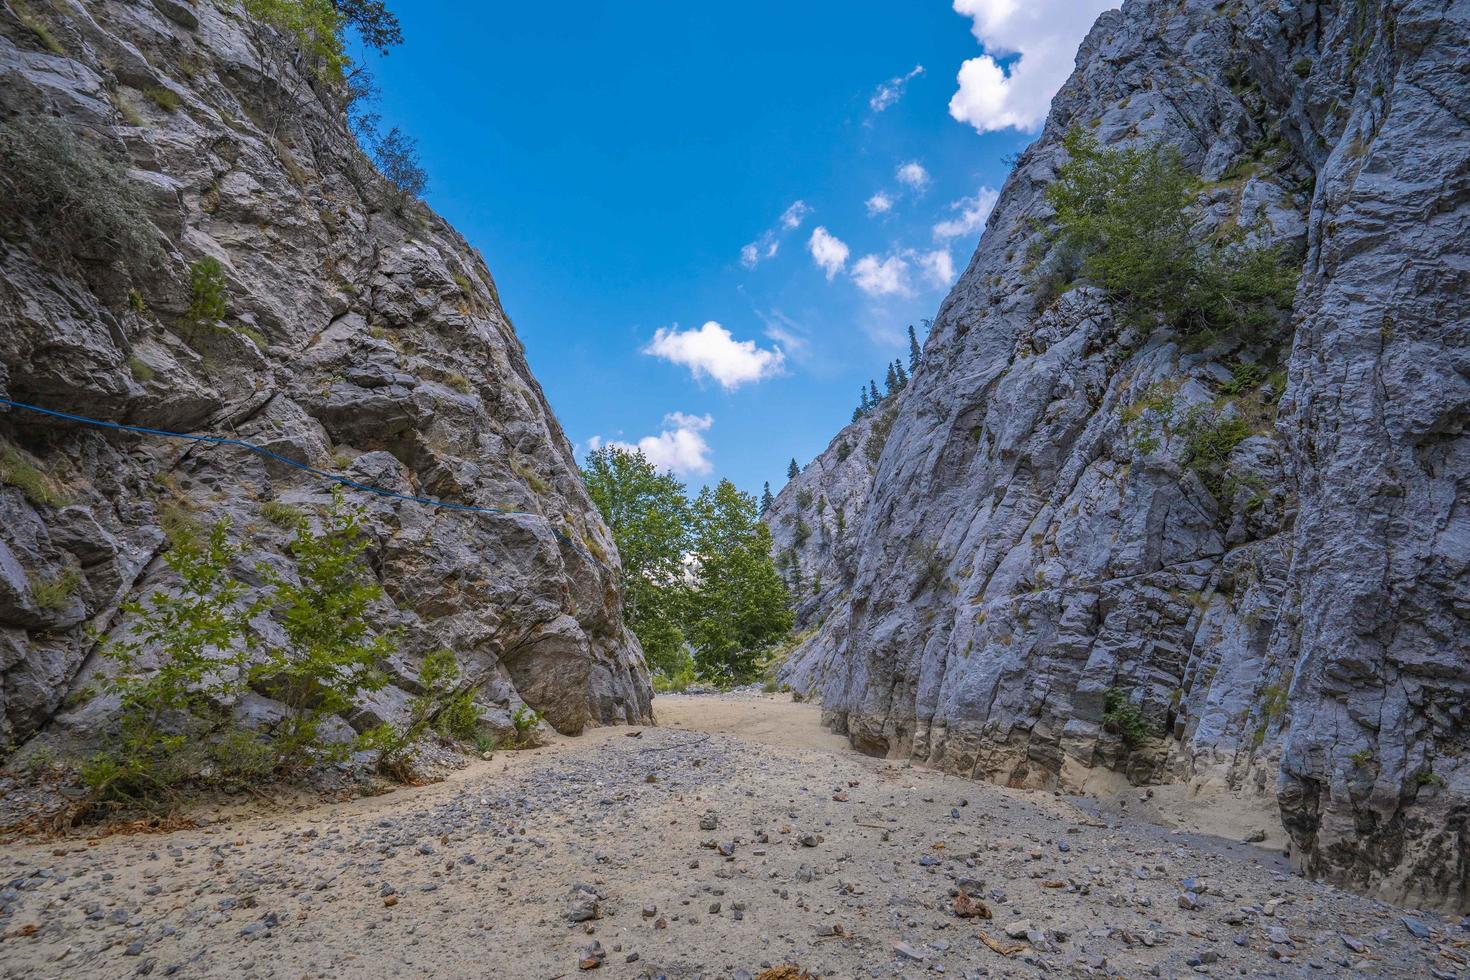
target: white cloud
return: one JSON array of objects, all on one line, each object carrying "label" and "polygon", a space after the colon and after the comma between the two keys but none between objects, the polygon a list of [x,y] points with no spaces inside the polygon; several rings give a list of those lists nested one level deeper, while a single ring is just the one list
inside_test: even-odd
[{"label": "white cloud", "polygon": [[741,264],[748,269],[754,269],[761,261],[775,257],[779,250],[779,236],[783,233],[798,228],[812,211],[811,207],[801,200],[797,200],[785,209],[778,220],[777,225],[764,231],[758,239],[743,246],[741,250]]},{"label": "white cloud", "polygon": [[802,200],[797,200],[784,211],[779,221],[782,227],[788,230],[793,230],[799,227],[806,217],[811,213],[812,209]]},{"label": "white cloud", "polygon": [[923,190],[930,182],[930,176],[924,167],[916,161],[910,161],[901,165],[896,172],[896,176],[899,181],[915,190]]},{"label": "white cloud", "polygon": [[881,260],[872,254],[861,257],[853,266],[852,277],[861,290],[872,297],[891,296],[912,296],[912,291],[908,283],[909,265],[901,255],[891,255]]},{"label": "white cloud", "polygon": [[680,331],[677,326],[659,328],[643,352],[689,368],[696,378],[710,377],[729,390],[779,373],[784,359],[783,351],[760,349],[754,341],[738,341],[718,322],[708,321],[701,328]]},{"label": "white cloud", "polygon": [[[951,116],[983,133],[1011,128],[1027,131],[1037,128],[1046,116],[1051,99],[1073,70],[1076,50],[1101,11],[1119,6],[1116,0],[952,0],[955,11],[973,19],[972,32],[986,53],[963,63],[957,77],[958,89],[948,105]],[[1018,56],[1004,68],[996,59]]]},{"label": "white cloud", "polygon": [[948,249],[937,249],[919,256],[919,261],[927,280],[935,286],[941,288],[946,288],[953,282],[955,275],[953,261]]},{"label": "white cloud", "polygon": [[878,86],[869,100],[870,109],[875,113],[880,113],[898,102],[902,97],[907,83],[912,79],[923,73],[924,69],[922,65],[918,65],[905,75],[893,78]]},{"label": "white cloud", "polygon": [[646,436],[633,443],[616,440],[604,440],[598,435],[588,440],[588,447],[594,451],[604,446],[614,447],[628,452],[639,451],[659,470],[671,469],[678,475],[700,475],[710,473],[713,468],[709,458],[712,451],[702,434],[712,426],[713,420],[710,415],[694,416],[679,412],[673,412],[663,418],[664,429],[656,435]]},{"label": "white cloud", "polygon": [[885,192],[880,190],[865,202],[868,214],[872,216],[889,212],[893,206],[893,199]]},{"label": "white cloud", "polygon": [[830,233],[822,226],[817,226],[808,240],[808,249],[818,266],[823,269],[829,281],[844,268],[850,253],[848,246]]},{"label": "white cloud", "polygon": [[953,219],[942,221],[933,226],[933,232],[936,239],[945,240],[974,234],[982,229],[998,198],[998,191],[988,186],[982,186],[974,197],[963,198],[950,204],[951,210],[960,212],[959,216]]}]

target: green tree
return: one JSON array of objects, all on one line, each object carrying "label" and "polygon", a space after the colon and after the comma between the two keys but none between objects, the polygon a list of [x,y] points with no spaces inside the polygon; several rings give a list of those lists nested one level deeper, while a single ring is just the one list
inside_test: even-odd
[{"label": "green tree", "polygon": [[708,676],[730,681],[743,681],[756,675],[761,651],[787,634],[794,623],[788,593],[772,562],[770,532],[758,518],[755,498],[738,490],[729,480],[723,480],[714,488],[704,487],[693,505],[693,530],[691,548],[696,584],[689,601],[689,633],[701,671]]},{"label": "green tree", "polygon": [[882,397],[874,380],[870,379],[869,386],[870,403],[874,408],[882,401]]},{"label": "green tree", "polygon": [[772,495],[769,482],[768,481],[763,484],[763,488],[760,505],[760,512],[762,516],[769,512],[774,503],[774,499]]},{"label": "green tree", "polygon": [[788,480],[796,478],[800,472],[800,468],[793,456],[789,463],[787,474]]},{"label": "green tree", "polygon": [[366,46],[376,50],[379,54],[386,55],[389,48],[402,43],[401,27],[399,21],[381,0],[332,0],[342,26],[354,28]]},{"label": "green tree", "polygon": [[374,161],[390,187],[389,202],[395,214],[402,215],[410,204],[422,196],[428,185],[427,173],[420,164],[416,141],[395,126],[373,148]]},{"label": "green tree", "polygon": [[922,356],[922,350],[917,340],[914,326],[911,323],[908,327],[909,351],[909,372],[916,371]]},{"label": "green tree", "polygon": [[185,315],[187,320],[196,326],[202,327],[214,324],[225,317],[228,311],[228,286],[221,263],[213,257],[207,256],[190,265],[191,301]]},{"label": "green tree", "polygon": [[318,756],[341,759],[354,747],[351,743],[326,744],[320,725],[327,717],[347,713],[362,694],[380,690],[388,682],[381,665],[396,648],[396,635],[372,632],[370,610],[385,594],[363,559],[368,543],[362,528],[364,510],[349,505],[339,487],[317,530],[303,518],[297,524],[288,549],[296,564],[294,577],[270,565],[260,565],[260,575],[273,589],[273,613],[285,641],[269,648],[263,662],[253,668],[253,682],[285,707],[287,712],[272,734],[279,770],[290,771]]},{"label": "green tree", "polygon": [[1045,195],[1055,211],[1063,250],[1080,258],[1080,275],[1086,280],[1102,287],[1142,319],[1158,316],[1187,330],[1256,329],[1269,325],[1291,302],[1297,274],[1274,248],[1247,248],[1240,229],[1209,242],[1197,240],[1191,208],[1200,188],[1200,180],[1182,164],[1176,148],[1155,144],[1119,149],[1103,149],[1092,135],[1075,128],[1062,140],[1069,157]]},{"label": "green tree", "polygon": [[898,383],[895,368],[895,362],[890,362],[887,366],[885,381],[885,389],[888,396],[894,395],[898,388]]},{"label": "green tree", "polygon": [[683,486],[670,472],[660,474],[641,452],[605,447],[589,454],[582,473],[592,499],[611,530],[622,561],[625,618],[642,645],[649,662],[667,674],[676,673],[686,660],[684,632],[681,626],[688,587],[683,560],[689,537],[689,509]]},{"label": "green tree", "polygon": [[867,387],[861,388],[861,395],[860,408],[855,416],[854,421],[859,417],[868,413],[871,408],[871,403],[869,397]]},{"label": "green tree", "polygon": [[907,386],[909,379],[907,374],[900,360],[895,360],[894,365],[898,390],[902,390]]},{"label": "green tree", "polygon": [[178,579],[177,586],[154,591],[146,600],[123,603],[122,610],[134,619],[126,638],[106,644],[102,652],[118,669],[98,686],[119,699],[120,711],[116,735],[80,771],[95,800],[150,805],[171,802],[177,785],[195,777],[208,757],[208,749],[229,716],[220,707],[238,688],[250,649],[249,618],[259,609],[244,601],[245,587],[231,575],[229,567],[237,552],[228,543],[229,522],[223,520],[215,525],[205,542],[193,539],[175,544],[163,560]]}]

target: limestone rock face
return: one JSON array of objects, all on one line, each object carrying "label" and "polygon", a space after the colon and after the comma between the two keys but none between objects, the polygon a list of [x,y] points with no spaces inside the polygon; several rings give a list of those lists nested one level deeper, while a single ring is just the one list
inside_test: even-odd
[{"label": "limestone rock face", "polygon": [[[1276,795],[1301,870],[1396,900],[1465,908],[1470,894],[1464,815],[1470,804],[1470,446],[1470,66],[1470,2],[1408,0],[1349,4],[1130,0],[1094,25],[1040,135],[1010,175],[972,261],[945,301],[877,464],[838,602],[784,670],[788,683],[821,698],[826,719],[860,748],[1017,786],[1075,787],[1092,767],[1116,768],[1135,781],[1189,780]],[[1063,158],[1060,139],[1078,125],[1112,146],[1164,140],[1201,176],[1200,230],[1244,228],[1250,241],[1278,245],[1301,270],[1293,312],[1274,338],[1191,337],[1130,325],[1098,290],[1080,286],[1049,294],[1045,189]],[[1215,467],[1200,465],[1200,427],[1240,418],[1248,432]]]},{"label": "limestone rock face", "polygon": [[795,629],[800,632],[815,628],[833,608],[846,601],[855,570],[857,535],[872,484],[872,475],[888,432],[897,414],[898,396],[892,396],[878,408],[851,423],[836,436],[829,447],[784,486],[763,518],[771,532],[776,565],[790,589],[796,614]]},{"label": "limestone rock face", "polygon": [[[0,120],[9,135],[35,133],[108,165],[107,185],[143,203],[142,237],[158,250],[152,258],[117,254],[116,242],[92,241],[61,251],[7,201],[0,250],[0,396],[124,424],[237,436],[287,458],[397,492],[506,511],[502,514],[456,512],[356,493],[369,512],[369,564],[388,592],[380,622],[403,633],[390,688],[349,722],[360,729],[402,710],[423,654],[447,646],[479,685],[485,724],[508,729],[510,712],[528,703],[560,731],[650,719],[650,687],[640,648],[622,623],[617,550],[582,485],[570,446],[534,378],[481,257],[450,227],[419,203],[400,210],[348,131],[338,88],[320,82],[288,40],[222,2],[64,2],[0,8]],[[99,666],[94,636],[121,629],[118,604],[167,582],[165,529],[231,518],[242,577],[281,555],[288,536],[262,511],[269,502],[313,511],[329,499],[324,481],[239,449],[112,433],[17,411],[0,411],[6,481],[0,488],[0,746],[24,743],[38,732],[87,738],[106,705],[62,706]],[[193,323],[191,265],[208,257],[221,264],[227,310],[218,323]]]}]

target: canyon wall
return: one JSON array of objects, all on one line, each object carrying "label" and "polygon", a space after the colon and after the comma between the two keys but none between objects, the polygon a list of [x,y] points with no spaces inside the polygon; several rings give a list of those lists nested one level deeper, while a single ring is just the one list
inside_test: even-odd
[{"label": "canyon wall", "polygon": [[[650,719],[650,686],[640,647],[623,625],[617,549],[583,487],[570,444],[549,408],[480,255],[435,213],[386,184],[355,140],[344,110],[344,85],[311,66],[292,38],[248,18],[239,5],[215,1],[0,3],[0,183],[0,397],[112,422],[246,439],[288,459],[390,490],[498,512],[459,512],[349,491],[367,509],[368,563],[388,594],[374,620],[401,633],[390,686],[345,720],[358,731],[404,714],[424,654],[447,647],[475,682],[484,727],[509,731],[511,713],[528,704],[558,730]],[[125,628],[119,605],[171,581],[161,557],[171,537],[229,518],[238,576],[259,587],[259,563],[280,563],[288,538],[283,513],[317,514],[329,499],[329,482],[239,448],[120,434],[18,410],[0,411],[0,745],[90,739],[107,719],[107,697],[88,700],[99,642]],[[224,317],[198,316],[196,277],[212,258],[221,270]],[[257,694],[235,706],[244,718],[269,721],[279,706]]]},{"label": "canyon wall", "polygon": [[[1275,796],[1300,870],[1395,900],[1464,908],[1470,899],[1470,851],[1463,836],[1470,797],[1470,437],[1470,58],[1470,2],[1130,0],[1094,25],[1039,137],[1017,161],[969,265],[942,305],[860,506],[848,505],[852,543],[819,628],[787,661],[782,679],[822,702],[825,719],[861,749],[1016,786],[1075,788],[1100,766],[1139,782],[1186,780]],[[1196,214],[1201,235],[1245,229],[1247,243],[1277,245],[1301,271],[1291,315],[1274,335],[1205,337],[1137,326],[1100,289],[1078,284],[1047,290],[1053,212],[1043,195],[1065,157],[1060,140],[1077,126],[1107,146],[1172,145],[1203,183]],[[1200,427],[1225,420],[1246,429],[1213,468],[1198,465]],[[772,513],[791,514],[795,492],[833,493],[804,475],[783,491]]]}]

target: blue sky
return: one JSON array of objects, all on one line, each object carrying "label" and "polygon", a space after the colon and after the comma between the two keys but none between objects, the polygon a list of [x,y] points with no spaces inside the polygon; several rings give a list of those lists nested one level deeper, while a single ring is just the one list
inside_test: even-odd
[{"label": "blue sky", "polygon": [[431,183],[425,198],[483,252],[538,378],[578,451],[608,441],[639,443],[692,486],[728,477],[748,491],[784,483],[787,460],[809,461],[849,419],[861,385],[907,351],[905,327],[932,315],[977,245],[979,222],[1007,171],[1003,158],[1027,145],[1087,26],[1104,3],[1057,0],[1014,11],[1012,0],[937,2],[672,3],[476,4],[403,0],[396,4],[406,43],[372,64],[382,93],[376,112],[415,138]]}]

